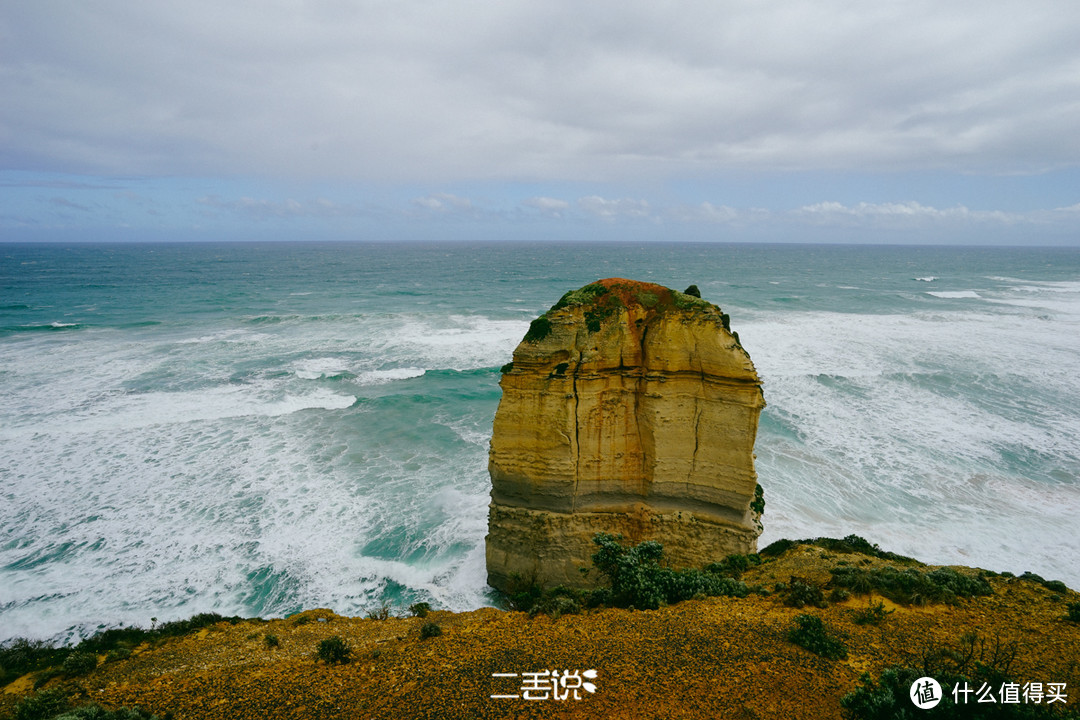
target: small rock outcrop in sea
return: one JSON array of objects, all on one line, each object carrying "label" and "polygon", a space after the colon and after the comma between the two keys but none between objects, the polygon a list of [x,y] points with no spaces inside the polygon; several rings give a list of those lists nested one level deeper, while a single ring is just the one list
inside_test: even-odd
[{"label": "small rock outcrop in sea", "polygon": [[763,399],[760,378],[722,309],[697,297],[654,284],[615,278],[599,281],[565,294],[549,311],[535,320],[502,373],[502,398],[495,417],[489,460],[492,488],[486,554],[489,584],[505,591],[515,579],[547,585],[591,586],[601,579],[580,570],[591,567],[595,533],[622,534],[628,541],[659,540],[672,566],[699,566],[730,554],[755,552],[763,503],[754,468],[753,448]]}]

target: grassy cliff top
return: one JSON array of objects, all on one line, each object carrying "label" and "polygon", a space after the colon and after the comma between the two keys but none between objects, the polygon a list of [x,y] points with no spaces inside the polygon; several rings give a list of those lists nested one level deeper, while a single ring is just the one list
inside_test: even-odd
[{"label": "grassy cliff top", "polygon": [[[638,307],[644,310],[646,319],[671,312],[713,312],[721,321],[724,328],[730,332],[730,319],[719,307],[695,295],[676,291],[658,284],[621,278],[608,278],[593,282],[576,290],[568,291],[547,311],[532,322],[523,341],[538,342],[546,338],[550,332],[552,316],[567,308],[583,308],[585,322],[590,332],[598,332],[605,321],[616,316],[624,309]],[[696,291],[696,286],[691,286],[688,290]],[[738,342],[737,333],[732,334]]]},{"label": "grassy cliff top", "polygon": [[593,282],[578,289],[567,292],[548,312],[567,307],[582,305],[601,307],[626,307],[638,305],[655,312],[663,312],[675,309],[708,308],[716,307],[698,297],[673,290],[658,284],[621,278],[608,278]]},{"label": "grassy cliff top", "polygon": [[[162,717],[187,718],[548,718],[841,718],[841,699],[859,687],[878,682],[888,667],[901,667],[940,676],[952,671],[975,679],[994,671],[1021,683],[1066,683],[1069,704],[1053,707],[1074,712],[1080,702],[1080,624],[1067,618],[1080,599],[1078,593],[1035,576],[1015,577],[961,568],[933,568],[856,542],[784,543],[734,563],[725,561],[753,591],[744,597],[714,597],[683,602],[649,611],[605,607],[556,616],[485,608],[467,613],[432,612],[425,617],[350,618],[315,609],[287,619],[220,622],[186,635],[141,643],[127,658],[97,658],[97,667],[72,676],[61,672],[44,684],[76,704],[93,701],[105,707],[139,706]],[[580,692],[581,700],[491,699],[492,694],[520,694],[522,672],[597,670],[595,693]],[[349,651],[345,663],[319,659],[320,643],[337,637]],[[3,703],[8,709],[34,685],[30,674],[6,688]],[[903,595],[919,587],[916,576],[953,593],[936,597]],[[815,632],[842,645],[844,653],[834,652]],[[965,591],[956,582],[961,575],[973,584]],[[496,673],[518,673],[518,678],[492,677]]]}]

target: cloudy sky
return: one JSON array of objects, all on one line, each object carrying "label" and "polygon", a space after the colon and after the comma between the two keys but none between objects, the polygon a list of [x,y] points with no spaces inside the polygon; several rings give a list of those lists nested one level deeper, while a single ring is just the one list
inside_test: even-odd
[{"label": "cloudy sky", "polygon": [[1071,0],[818,0],[812,3],[757,0],[652,1],[222,0],[167,2],[38,0],[6,3],[0,17],[0,240],[480,239],[790,241],[1080,244],[1080,4]]}]

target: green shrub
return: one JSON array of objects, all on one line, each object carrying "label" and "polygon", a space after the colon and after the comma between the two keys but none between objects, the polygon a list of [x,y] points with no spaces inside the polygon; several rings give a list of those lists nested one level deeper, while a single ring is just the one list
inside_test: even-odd
[{"label": "green shrub", "polygon": [[755,490],[755,495],[754,499],[750,504],[750,509],[758,515],[763,514],[765,509],[764,488],[759,484],[757,484]]},{"label": "green shrub", "polygon": [[705,572],[724,577],[729,577],[736,580],[740,579],[742,574],[750,568],[760,565],[762,561],[761,555],[755,554],[749,554],[745,555],[737,554],[727,556],[724,560],[706,565],[703,569]]},{"label": "green shrub", "polygon": [[795,576],[790,576],[790,582],[785,586],[784,595],[784,605],[801,609],[808,605],[820,608],[826,607],[823,590],[807,579]]},{"label": "green shrub", "polygon": [[950,568],[941,568],[927,572],[912,568],[900,569],[891,566],[869,569],[844,566],[831,569],[833,586],[847,588],[862,595],[874,591],[898,603],[922,605],[931,602],[953,603],[959,598],[994,594],[992,588],[985,578],[960,573]]},{"label": "green shrub", "polygon": [[854,622],[858,624],[867,624],[880,625],[888,616],[895,611],[885,609],[883,602],[879,600],[875,603],[868,603],[867,608],[855,611],[853,618]]},{"label": "green shrub", "polygon": [[874,544],[859,536],[853,534],[840,539],[820,537],[811,539],[794,540],[786,539],[777,540],[758,552],[761,556],[774,557],[781,555],[790,549],[800,545],[808,545],[820,547],[829,551],[844,554],[860,554],[902,564],[922,564],[913,558],[881,550],[878,545]]},{"label": "green shrub", "polygon": [[763,549],[759,550],[759,555],[763,557],[779,557],[791,549],[801,544],[810,544],[811,541],[804,541],[785,539],[780,539],[772,543]]},{"label": "green shrub", "polygon": [[846,589],[840,588],[835,588],[829,593],[828,599],[830,602],[837,603],[844,602],[850,598],[850,594]]},{"label": "green shrub", "polygon": [[[992,688],[996,698],[1003,683],[1012,682],[1011,667],[1017,651],[1016,643],[988,642],[973,634],[965,634],[957,642],[939,646],[929,646],[922,650],[920,667],[893,666],[883,670],[876,683],[868,673],[863,674],[856,689],[841,699],[844,716],[850,720],[885,720],[895,718],[1030,718],[1057,717],[1048,706],[1028,704],[977,703],[974,696],[966,703],[955,704],[953,690],[957,685],[978,690],[984,683]],[[923,676],[932,677],[941,684],[942,700],[934,709],[916,710],[909,695],[912,682]]]},{"label": "green shrub", "polygon": [[52,665],[59,664],[70,651],[68,648],[56,648],[51,643],[23,638],[15,638],[0,645],[0,685],[5,685],[27,673],[39,671]]},{"label": "green shrub", "polygon": [[123,647],[119,647],[108,651],[105,657],[105,661],[107,663],[120,661],[126,659],[131,656],[132,652],[130,649]]},{"label": "green shrub", "polygon": [[51,688],[23,698],[13,708],[11,717],[15,720],[48,720],[65,711],[70,707],[66,691],[61,688]]},{"label": "green shrub", "polygon": [[663,546],[655,541],[645,541],[633,547],[623,547],[617,537],[606,533],[598,533],[592,540],[600,549],[592,556],[593,565],[612,582],[609,602],[619,607],[633,607],[639,609],[655,609],[663,605],[691,599],[697,596],[729,596],[744,597],[749,593],[746,585],[739,581],[695,569],[673,570],[660,564],[663,557]]},{"label": "green shrub", "polygon": [[562,615],[579,613],[584,607],[594,607],[604,604],[609,600],[610,592],[606,589],[585,590],[572,588],[562,585],[547,589],[542,588],[539,584],[525,579],[518,574],[511,574],[510,584],[504,597],[507,607],[512,610],[529,613],[530,617],[543,613],[554,619]]},{"label": "green shrub", "polygon": [[421,602],[410,605],[408,608],[413,617],[425,618],[431,610],[430,604],[426,602]]},{"label": "green shrub", "polygon": [[440,636],[443,632],[441,628],[437,623],[429,621],[423,624],[420,631],[420,635],[421,639],[425,639]]},{"label": "green shrub", "polygon": [[97,667],[97,657],[92,653],[81,651],[75,651],[68,655],[63,662],[62,667],[64,673],[70,676],[80,676],[88,674]]},{"label": "green shrub", "polygon": [[308,624],[312,621],[311,617],[306,615],[302,615],[295,618],[292,622],[294,627],[299,627]]},{"label": "green shrub", "polygon": [[370,611],[366,614],[368,619],[385,620],[390,617],[391,606],[389,602],[384,602],[375,610]]},{"label": "green shrub", "polygon": [[188,619],[173,621],[158,625],[154,619],[154,626],[150,630],[134,627],[113,628],[99,633],[80,642],[74,649],[99,654],[118,648],[129,649],[145,642],[150,642],[164,638],[184,636],[221,622],[237,623],[244,620],[238,616],[225,617],[217,613],[199,613]]},{"label": "green shrub", "polygon": [[847,651],[842,641],[829,633],[818,616],[809,614],[802,614],[795,617],[796,627],[790,630],[787,636],[790,641],[816,654],[829,659],[843,659],[847,657]]},{"label": "green shrub", "polygon": [[319,659],[331,664],[344,663],[349,661],[351,654],[351,649],[344,639],[335,635],[321,641],[318,646],[317,654]]},{"label": "green shrub", "polygon": [[280,641],[277,635],[271,634],[266,634],[264,637],[264,645],[269,649],[276,648],[280,646]]},{"label": "green shrub", "polygon": [[543,589],[533,578],[527,579],[515,572],[510,574],[509,583],[504,595],[508,608],[513,611],[528,612],[539,602],[543,595]]},{"label": "green shrub", "polygon": [[524,342],[535,343],[540,341],[547,337],[551,331],[551,324],[546,316],[540,316],[531,322],[529,329],[523,339]]},{"label": "green shrub", "polygon": [[[238,623],[243,619],[236,617],[224,617],[215,613],[203,613],[186,620],[173,621],[159,625],[152,618],[153,626],[150,630],[137,627],[110,628],[83,640],[73,647],[56,647],[50,643],[19,638],[0,644],[0,685],[4,685],[25,674],[35,672],[38,686],[62,672],[70,675],[82,675],[96,667],[96,656],[105,654],[107,663],[129,657],[131,649],[145,642],[152,642],[167,637],[179,637],[220,622]],[[91,667],[88,655],[95,663]]]},{"label": "green shrub", "polygon": [[569,588],[565,586],[558,586],[550,590],[544,591],[528,611],[531,617],[542,613],[554,619],[566,614],[580,614],[583,604],[587,604],[591,594],[587,591]]},{"label": "green shrub", "polygon": [[1076,623],[1080,623],[1080,602],[1074,602],[1067,605],[1067,613],[1065,617],[1066,620]]}]

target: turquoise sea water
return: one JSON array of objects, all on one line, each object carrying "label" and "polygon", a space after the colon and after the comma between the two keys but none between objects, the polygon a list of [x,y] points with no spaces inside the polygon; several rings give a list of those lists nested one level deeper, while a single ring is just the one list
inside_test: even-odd
[{"label": "turquoise sea water", "polygon": [[544,244],[297,244],[0,246],[0,640],[21,635],[62,638],[107,625],[185,618],[197,612],[274,616],[316,606],[359,615],[387,600],[465,610],[487,604],[483,551],[488,497],[487,446],[499,393],[499,371],[532,320],[567,291],[599,278],[619,275],[681,288],[696,282],[705,298],[724,307],[763,378],[767,403],[757,441],[758,472],[766,493],[763,544],[782,537],[860,534],[886,548],[937,563],[958,563],[1017,573],[1029,570],[1080,588],[1080,250],[823,246]]}]

